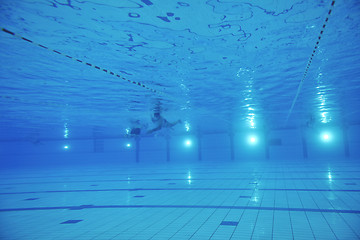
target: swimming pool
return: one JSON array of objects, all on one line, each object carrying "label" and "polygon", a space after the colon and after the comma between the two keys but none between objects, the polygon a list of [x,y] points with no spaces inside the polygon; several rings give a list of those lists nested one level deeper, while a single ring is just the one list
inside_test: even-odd
[{"label": "swimming pool", "polygon": [[358,198],[360,145],[359,40],[358,16],[360,5],[355,1],[242,1],[232,0],[176,1],[154,0],[94,1],[26,0],[20,2],[2,1],[0,5],[0,87],[0,159],[1,167],[0,236],[6,239],[191,239],[359,239],[359,205]]}]

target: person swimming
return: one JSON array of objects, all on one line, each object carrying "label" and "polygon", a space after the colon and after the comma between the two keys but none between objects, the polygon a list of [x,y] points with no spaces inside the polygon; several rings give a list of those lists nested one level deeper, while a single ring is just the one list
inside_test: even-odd
[{"label": "person swimming", "polygon": [[[161,103],[160,100],[156,100],[156,103],[154,104],[153,113],[151,117],[151,121],[153,125],[153,128],[149,129],[148,124],[144,124],[139,121],[141,120],[132,120],[131,122],[131,126],[127,131],[127,136],[134,137],[138,137],[141,135],[150,134],[151,134],[162,129],[170,129],[176,125],[182,122],[180,119],[174,122],[170,122],[164,118],[161,114],[163,108]],[[144,134],[145,130],[146,132],[145,134]]]},{"label": "person swimming", "polygon": [[150,134],[157,131],[161,130],[163,128],[171,128],[179,123],[183,122],[180,119],[175,122],[170,123],[170,122],[165,119],[165,118],[161,116],[160,112],[155,112],[152,117],[151,120],[152,122],[155,126],[155,128],[153,128],[147,131],[148,134]]},{"label": "person swimming", "polygon": [[134,136],[135,136],[135,137],[140,135],[141,134],[143,129],[146,129],[147,125],[141,124],[140,120],[131,120],[131,129],[130,127],[127,131],[127,135],[131,137]]}]

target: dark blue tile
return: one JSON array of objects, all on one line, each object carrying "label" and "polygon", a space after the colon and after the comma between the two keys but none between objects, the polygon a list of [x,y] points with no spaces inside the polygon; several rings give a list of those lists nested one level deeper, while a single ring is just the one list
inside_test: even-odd
[{"label": "dark blue tile", "polygon": [[40,198],[27,198],[29,199],[23,199],[27,201],[36,200]]},{"label": "dark blue tile", "polygon": [[239,225],[238,224],[238,222],[232,221],[222,221],[220,225],[235,226]]},{"label": "dark blue tile", "polygon": [[141,198],[145,196],[140,195],[137,195],[133,197],[137,198]]},{"label": "dark blue tile", "polygon": [[251,196],[239,196],[239,198],[251,198]]},{"label": "dark blue tile", "polygon": [[259,183],[255,182],[251,182],[248,184],[255,184],[255,185]]},{"label": "dark blue tile", "polygon": [[61,223],[62,224],[72,224],[77,223],[82,221],[84,220],[69,220]]},{"label": "dark blue tile", "polygon": [[89,185],[92,186],[99,186],[95,184],[91,184],[93,185]]},{"label": "dark blue tile", "polygon": [[176,185],[176,183],[168,183],[168,185]]},{"label": "dark blue tile", "polygon": [[144,4],[145,4],[149,6],[154,4],[150,1],[148,0],[141,0]]},{"label": "dark blue tile", "polygon": [[165,22],[170,22],[170,21],[167,17],[157,16],[159,18]]},{"label": "dark blue tile", "polygon": [[358,185],[355,183],[345,183],[345,185]]}]

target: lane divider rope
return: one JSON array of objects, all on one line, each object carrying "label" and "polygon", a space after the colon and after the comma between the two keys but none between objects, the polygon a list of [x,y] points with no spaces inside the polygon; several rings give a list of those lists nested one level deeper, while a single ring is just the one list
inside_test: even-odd
[{"label": "lane divider rope", "polygon": [[77,62],[104,72],[116,77],[117,77],[129,83],[131,83],[146,89],[154,93],[162,94],[161,93],[161,92],[152,88],[149,87],[139,82],[133,81],[126,78],[109,70],[100,67],[91,63],[86,62],[84,61],[68,55],[56,50],[47,47],[41,44],[35,42],[29,39],[15,33],[5,28],[1,28],[1,32],[2,31],[13,36],[21,39],[34,45],[38,46],[42,48],[63,56],[69,59],[71,59]]},{"label": "lane divider rope", "polygon": [[285,125],[287,125],[289,118],[292,112],[299,95],[303,84],[305,79],[306,79],[309,69],[313,60],[313,58],[315,55],[316,50],[317,50],[325,28],[327,23],[328,23],[329,18],[335,3],[335,0],[332,1],[332,2],[326,18],[322,26],[322,28],[318,36],[317,41],[314,47],[311,55],[309,59],[305,70],[303,74],[303,76],[299,84],[295,97],[293,101],[290,109],[286,119]]}]

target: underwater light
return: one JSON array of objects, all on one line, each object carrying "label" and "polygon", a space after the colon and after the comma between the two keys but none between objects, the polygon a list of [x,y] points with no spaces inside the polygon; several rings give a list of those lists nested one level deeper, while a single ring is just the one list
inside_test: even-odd
[{"label": "underwater light", "polygon": [[132,146],[130,145],[132,144],[128,143],[127,142],[126,147],[130,148]]},{"label": "underwater light", "polygon": [[322,133],[321,137],[324,142],[327,142],[331,140],[331,135],[328,133]]},{"label": "underwater light", "polygon": [[65,144],[64,149],[69,149],[69,147],[70,146],[66,145]]},{"label": "underwater light", "polygon": [[253,145],[257,143],[258,140],[256,136],[249,136],[248,141],[249,143]]},{"label": "underwater light", "polygon": [[192,144],[191,140],[186,140],[185,142],[185,146],[190,147]]}]

